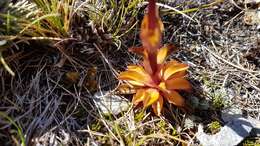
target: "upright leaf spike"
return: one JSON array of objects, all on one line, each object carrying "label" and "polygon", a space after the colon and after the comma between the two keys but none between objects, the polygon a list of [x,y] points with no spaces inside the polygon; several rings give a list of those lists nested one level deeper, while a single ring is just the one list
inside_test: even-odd
[{"label": "upright leaf spike", "polygon": [[156,6],[156,0],[149,0],[148,9],[148,13],[144,17],[141,26],[141,31],[140,36],[142,43],[142,47],[136,47],[129,49],[130,52],[134,52],[138,54],[142,54],[143,60],[141,65],[132,65],[128,66],[128,70],[121,73],[118,78],[126,81],[136,90],[136,94],[133,97],[132,102],[136,105],[142,103],[144,108],[151,106],[153,110],[156,115],[160,116],[163,108],[164,99],[177,106],[185,106],[185,101],[182,97],[177,91],[181,90],[188,91],[192,88],[190,84],[185,78],[187,68],[189,67],[187,65],[174,60],[169,62],[165,62],[166,58],[170,51],[169,50],[170,46],[162,46],[161,41],[163,29],[163,24],[159,16],[158,10]]},{"label": "upright leaf spike", "polygon": [[144,17],[141,26],[141,32],[140,36],[142,40],[143,46],[147,49],[151,51],[151,50],[153,51],[157,49],[161,46],[161,34],[163,30],[163,25],[160,18],[158,13],[158,9],[156,6],[155,0],[149,0],[148,8],[148,12]]},{"label": "upright leaf spike", "polygon": [[149,0],[148,9],[148,17],[149,21],[148,22],[149,26],[148,24],[149,29],[155,29],[156,25],[155,26],[156,22],[156,17],[158,17],[158,11],[156,11],[156,4],[155,0]]}]

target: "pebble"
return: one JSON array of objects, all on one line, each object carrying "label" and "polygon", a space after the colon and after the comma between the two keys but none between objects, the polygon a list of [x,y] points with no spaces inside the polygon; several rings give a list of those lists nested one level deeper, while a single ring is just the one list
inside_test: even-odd
[{"label": "pebble", "polygon": [[122,112],[128,110],[128,109],[130,106],[131,105],[129,101],[122,97],[117,95],[113,95],[108,91],[99,91],[101,92],[96,92],[93,99],[96,106],[101,112],[101,113],[106,115],[107,114],[112,114],[117,115]]}]

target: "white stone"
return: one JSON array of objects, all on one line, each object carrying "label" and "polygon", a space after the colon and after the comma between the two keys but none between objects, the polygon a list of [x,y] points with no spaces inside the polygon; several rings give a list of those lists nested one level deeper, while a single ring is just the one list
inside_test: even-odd
[{"label": "white stone", "polygon": [[107,91],[96,92],[93,99],[96,106],[101,112],[101,113],[106,114],[112,114],[116,115],[122,112],[127,110],[130,106],[130,102],[122,97],[117,95],[113,95]]},{"label": "white stone", "polygon": [[198,139],[203,146],[235,146],[237,145],[248,136],[253,128],[253,126],[247,119],[243,118],[237,118],[227,124],[223,127],[221,129],[219,132],[213,135],[211,135],[204,133],[203,128],[201,125],[199,125],[197,134],[196,135]]}]

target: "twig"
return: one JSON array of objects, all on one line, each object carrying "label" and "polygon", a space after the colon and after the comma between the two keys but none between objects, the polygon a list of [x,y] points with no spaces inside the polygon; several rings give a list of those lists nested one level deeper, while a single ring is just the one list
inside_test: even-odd
[{"label": "twig", "polygon": [[15,74],[12,70],[7,64],[4,59],[2,55],[2,53],[0,50],[0,62],[9,73],[13,76],[15,76]]},{"label": "twig", "polygon": [[94,43],[94,45],[95,47],[104,59],[105,61],[113,72],[113,73],[115,76],[116,78],[118,75],[117,71],[113,68],[113,67],[109,61],[103,53],[100,48],[101,48],[99,44]]},{"label": "twig", "polygon": [[110,137],[106,135],[99,132],[94,131],[85,129],[83,130],[76,130],[79,132],[86,132],[90,134],[96,135],[97,136],[108,137]]}]

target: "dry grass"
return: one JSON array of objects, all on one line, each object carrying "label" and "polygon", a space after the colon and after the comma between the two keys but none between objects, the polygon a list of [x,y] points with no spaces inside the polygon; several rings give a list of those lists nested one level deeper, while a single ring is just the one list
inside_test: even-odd
[{"label": "dry grass", "polygon": [[[58,35],[59,40],[51,40],[45,41],[37,39],[32,40],[32,36],[21,36],[29,39],[20,38],[10,41],[11,47],[3,51],[5,60],[15,73],[15,77],[11,77],[4,69],[0,67],[0,109],[5,116],[0,115],[0,141],[5,141],[5,145],[18,145],[22,143],[24,138],[25,145],[34,145],[38,143],[45,145],[158,145],[165,145],[198,144],[195,138],[196,126],[192,128],[184,128],[184,120],[191,115],[196,115],[195,125],[200,122],[207,124],[213,121],[219,121],[220,117],[219,112],[224,108],[235,105],[249,115],[257,119],[260,117],[260,93],[259,38],[256,25],[245,25],[243,18],[246,9],[240,3],[235,4],[228,2],[221,3],[200,9],[200,6],[212,3],[212,1],[201,3],[196,1],[184,3],[180,1],[164,3],[167,7],[162,7],[161,10],[166,30],[164,36],[164,42],[177,44],[179,51],[170,57],[190,64],[189,76],[194,88],[194,93],[182,95],[194,106],[193,113],[186,113],[167,104],[164,109],[164,117],[160,118],[155,116],[149,112],[131,108],[127,111],[117,115],[102,115],[91,99],[96,91],[113,90],[118,84],[116,77],[117,73],[125,68],[127,64],[138,62],[138,57],[126,52],[126,48],[138,45],[138,22],[142,17],[144,6],[136,5],[142,1],[133,0],[133,6],[127,7],[122,2],[118,8],[115,4],[96,3],[99,1],[91,1],[91,3],[75,3],[77,13],[75,13],[64,39],[62,34]],[[79,78],[72,82],[65,77],[68,72],[79,72]],[[189,18],[177,13],[168,8],[173,7],[185,13]],[[86,85],[92,80],[97,80],[97,86],[90,87]],[[89,74],[94,67],[98,72],[93,75]],[[208,107],[201,108],[202,103],[210,103]],[[192,103],[194,98],[198,100],[197,104]],[[0,30],[4,37],[8,35]],[[96,10],[88,13],[87,9]],[[187,11],[192,8],[199,8],[195,10]],[[120,17],[113,17],[120,13]],[[118,21],[119,25],[112,24]],[[116,15],[108,15],[112,12]],[[241,11],[237,6],[242,7]],[[115,22],[110,20],[114,18]]]}]

